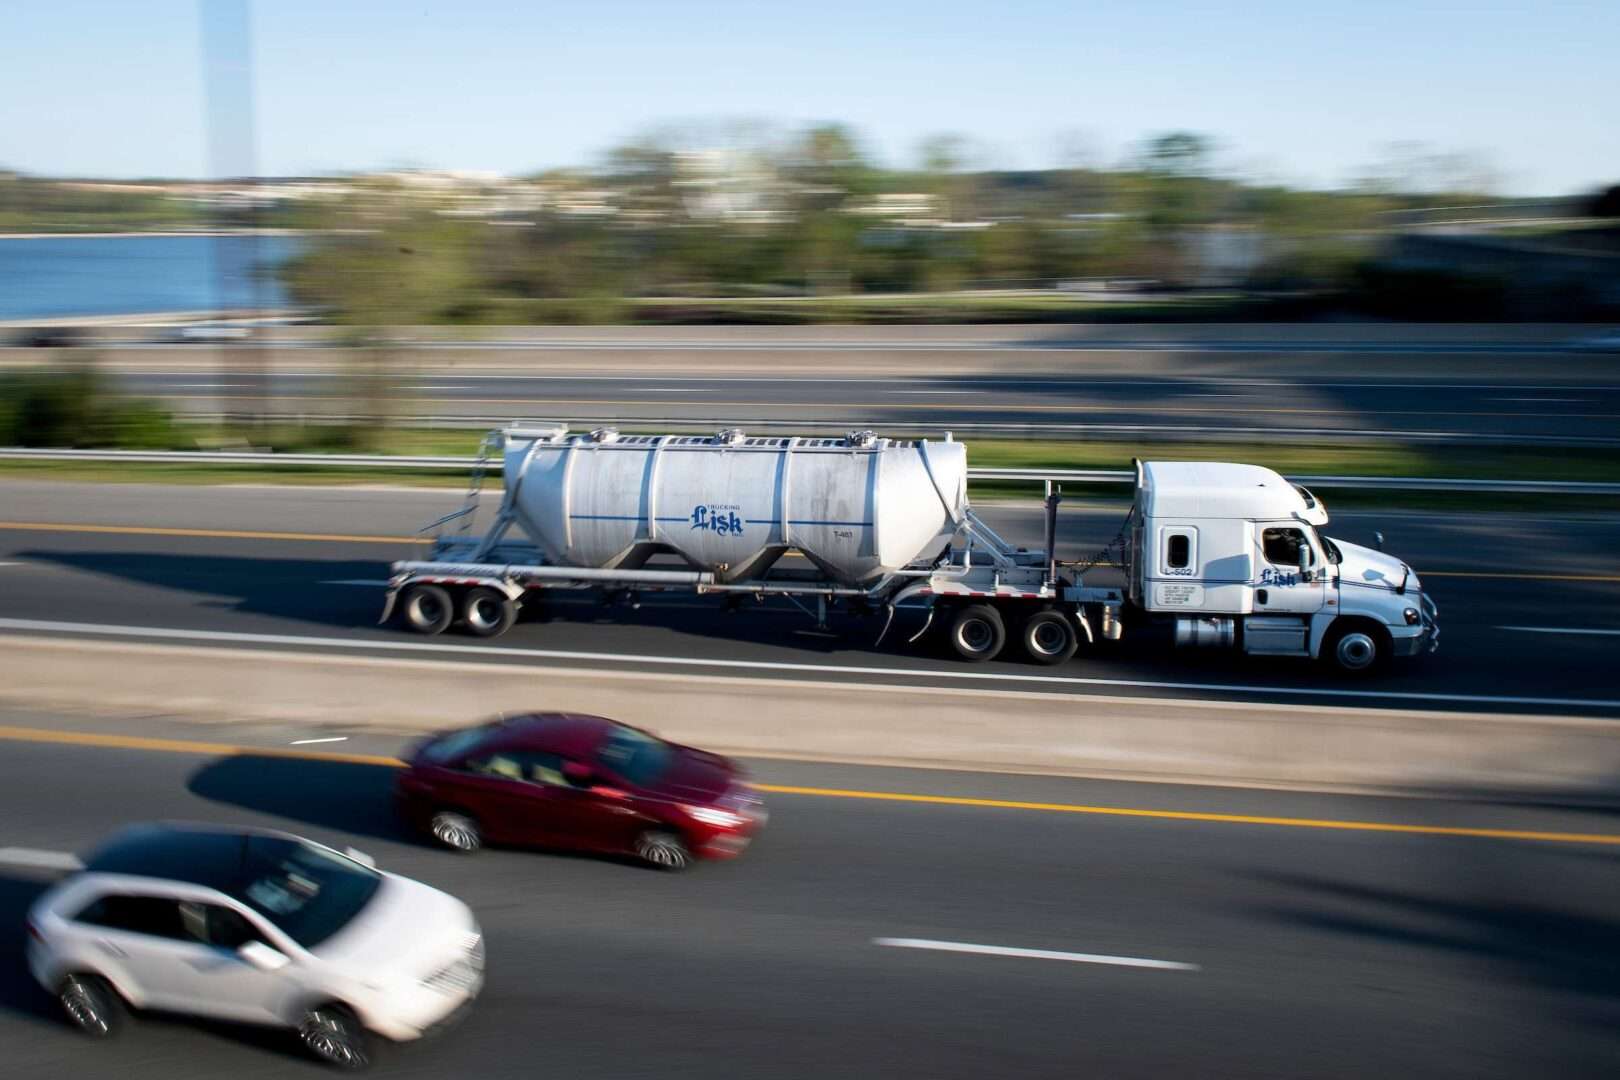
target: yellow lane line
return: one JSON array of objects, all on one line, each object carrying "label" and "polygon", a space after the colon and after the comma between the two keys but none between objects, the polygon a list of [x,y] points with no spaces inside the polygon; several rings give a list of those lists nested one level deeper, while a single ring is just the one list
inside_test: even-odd
[{"label": "yellow lane line", "polygon": [[[429,542],[427,538],[413,537],[212,529],[35,522],[0,522],[0,531],[51,531],[188,537],[401,544]],[[1469,577],[1520,580],[1550,580],[1604,582],[1620,582],[1620,575],[1513,573],[1478,571],[1451,571],[1423,570],[1420,577]]]},{"label": "yellow lane line", "polygon": [[[393,544],[429,543],[427,538],[415,537],[234,530],[32,522],[0,522],[0,531],[46,531],[210,538]],[[1620,583],[1620,575],[1588,574],[1558,574],[1423,570],[1419,577],[1456,578],[1478,578],[1535,581],[1562,581]]]},{"label": "yellow lane line", "polygon": [[[1515,829],[1458,827],[1133,808],[767,784],[754,784],[754,788],[767,793],[829,798],[1169,820],[1436,836],[1519,840],[1542,842],[1620,845],[1620,835]],[[400,768],[405,763],[390,756],[255,747],[203,741],[0,726],[0,740],[201,755],[238,756],[263,756]]]},{"label": "yellow lane line", "polygon": [[403,762],[388,756],[309,751],[274,748],[261,748],[214,742],[84,732],[58,731],[0,725],[0,740],[84,746],[102,748],[127,749],[186,754],[233,756],[267,756],[383,766],[401,766]]},{"label": "yellow lane line", "polygon": [[0,530],[19,531],[46,531],[187,537],[367,543],[377,544],[428,543],[427,538],[372,536],[291,532],[104,525],[33,522],[0,522]]},{"label": "yellow lane line", "polygon": [[1443,836],[1525,840],[1547,842],[1620,845],[1620,835],[1511,829],[1395,824],[1390,823],[1114,807],[947,796],[757,784],[756,789],[771,793],[819,797],[946,805],[1169,820]]}]

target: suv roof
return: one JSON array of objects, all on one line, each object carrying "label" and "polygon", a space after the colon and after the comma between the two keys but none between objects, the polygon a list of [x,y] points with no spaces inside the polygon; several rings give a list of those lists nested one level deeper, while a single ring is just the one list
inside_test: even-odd
[{"label": "suv roof", "polygon": [[128,875],[184,882],[231,893],[241,885],[252,840],[300,843],[294,836],[269,830],[215,828],[200,825],[148,824],[126,828],[96,850],[85,862],[85,872]]}]

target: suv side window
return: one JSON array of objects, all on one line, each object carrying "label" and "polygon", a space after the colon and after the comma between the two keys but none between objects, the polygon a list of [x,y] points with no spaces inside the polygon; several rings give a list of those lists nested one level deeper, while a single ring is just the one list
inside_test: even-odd
[{"label": "suv side window", "polygon": [[172,898],[118,894],[104,894],[89,904],[73,917],[75,921],[109,929],[175,940],[192,940],[182,922],[179,903]]},{"label": "suv side window", "polygon": [[193,941],[232,952],[251,941],[270,944],[254,925],[237,911],[221,905],[190,902],[182,902],[179,906],[183,924]]}]

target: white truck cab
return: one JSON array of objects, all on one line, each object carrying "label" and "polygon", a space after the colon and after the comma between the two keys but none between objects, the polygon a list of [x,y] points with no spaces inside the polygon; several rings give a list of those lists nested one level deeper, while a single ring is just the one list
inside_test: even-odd
[{"label": "white truck cab", "polygon": [[1366,671],[1392,656],[1411,656],[1435,650],[1438,643],[1437,611],[1409,566],[1384,553],[1324,536],[1318,529],[1330,521],[1324,504],[1308,491],[1267,468],[1242,464],[1195,462],[1136,462],[1136,494],[1126,560],[1129,603],[1152,616],[1173,620],[1177,646],[1236,646],[1251,654],[1323,657],[1347,672]]}]

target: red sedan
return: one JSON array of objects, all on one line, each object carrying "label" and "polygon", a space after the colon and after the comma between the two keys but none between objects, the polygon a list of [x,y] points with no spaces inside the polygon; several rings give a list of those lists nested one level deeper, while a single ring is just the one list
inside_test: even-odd
[{"label": "red sedan", "polygon": [[722,858],[739,855],[767,818],[761,798],[746,782],[741,768],[723,756],[668,742],[632,726],[594,716],[546,713],[512,717],[431,737],[413,748],[395,784],[395,797],[406,819],[452,851],[475,852],[486,842],[634,855],[660,869],[683,870],[695,857]]}]

